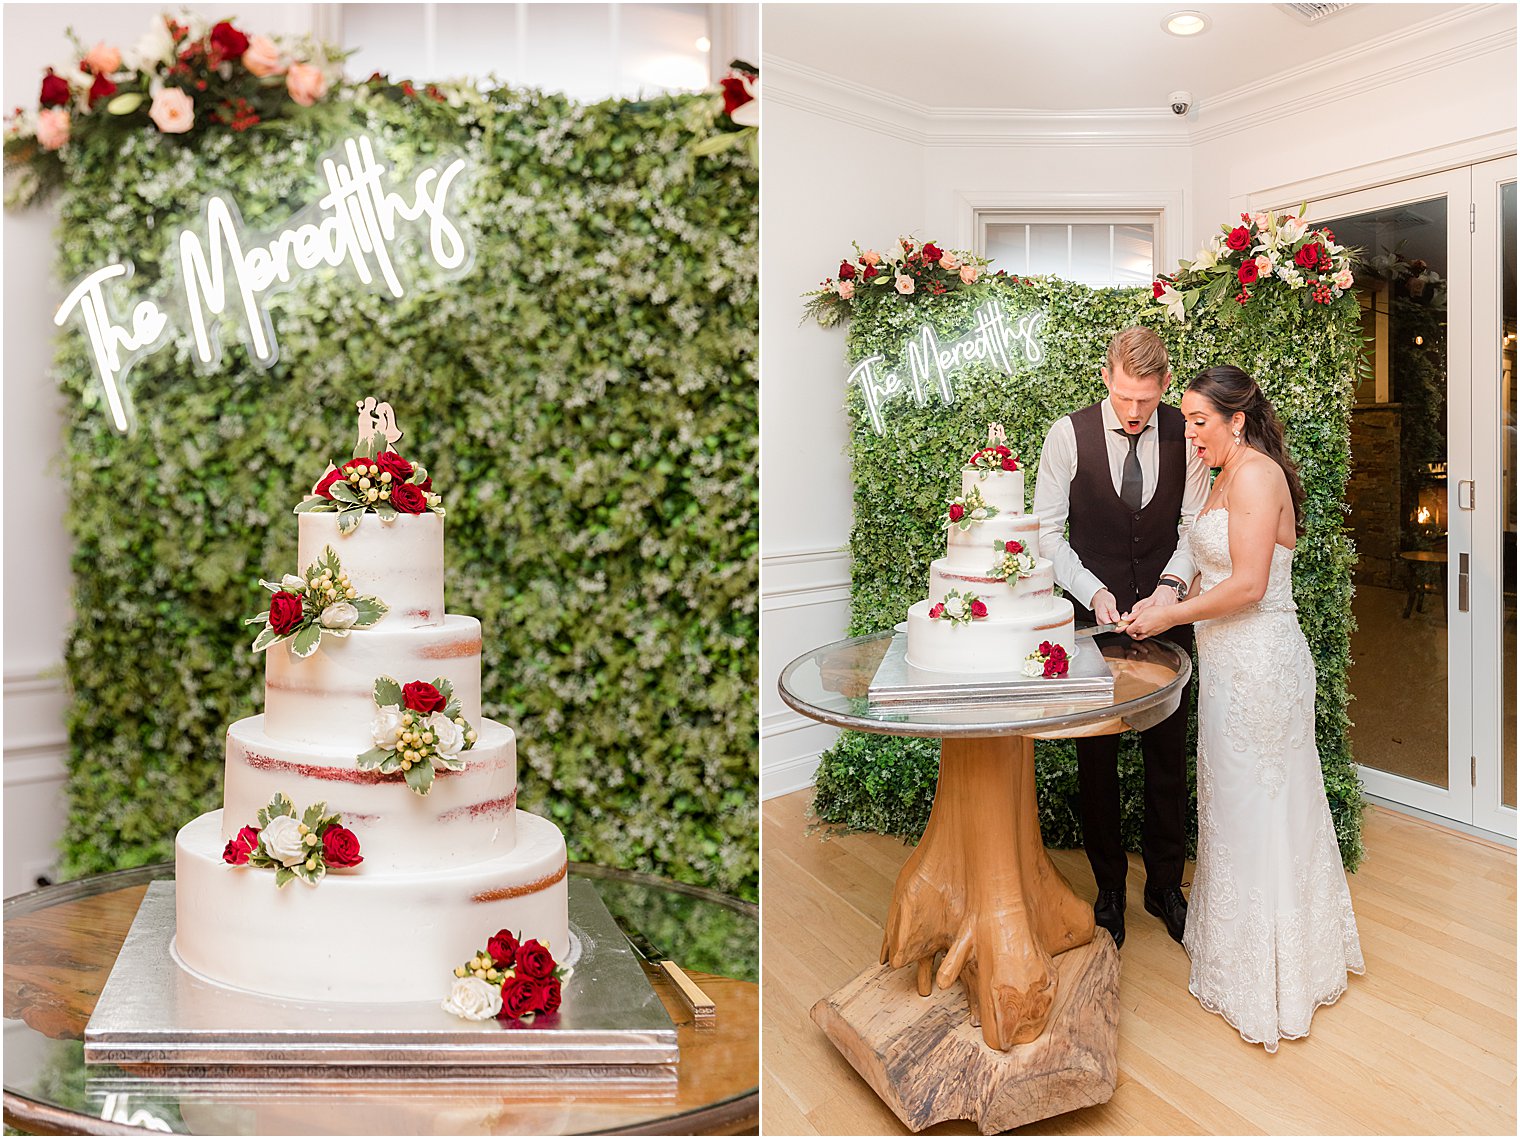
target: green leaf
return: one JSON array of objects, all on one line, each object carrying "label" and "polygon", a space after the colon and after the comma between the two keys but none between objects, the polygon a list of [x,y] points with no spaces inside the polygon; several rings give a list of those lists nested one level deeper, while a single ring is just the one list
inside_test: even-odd
[{"label": "green leaf", "polygon": [[294,656],[301,659],[311,656],[319,646],[323,631],[320,625],[314,622],[298,629],[294,635],[291,647],[291,651]]},{"label": "green leaf", "polygon": [[356,598],[351,602],[359,614],[352,628],[357,629],[367,628],[378,622],[388,611],[388,607],[377,598],[364,596]]},{"label": "green leaf", "polygon": [[379,676],[374,683],[373,696],[376,705],[380,707],[391,706],[400,706],[403,700],[403,693],[402,686],[394,679],[388,676]]},{"label": "green leaf", "polygon": [[297,514],[335,511],[339,509],[338,504],[332,500],[318,496],[319,497],[304,499],[296,505],[293,512]]},{"label": "green leaf", "polygon": [[459,701],[456,699],[449,702],[446,706],[443,713],[446,718],[453,720],[460,716],[462,709]]},{"label": "green leaf", "polygon": [[418,485],[425,481],[428,477],[426,469],[419,464],[415,464],[413,473],[406,482],[412,485]]},{"label": "green leaf", "polygon": [[294,869],[281,865],[277,870],[275,876],[275,884],[277,888],[282,888],[297,877],[297,873]]},{"label": "green leaf", "polygon": [[453,695],[453,688],[452,684],[448,679],[441,677],[435,677],[432,683],[435,688],[446,702],[452,699]]},{"label": "green leaf", "polygon": [[269,615],[267,611],[263,611],[255,616],[245,619],[243,623],[246,625],[267,625],[269,620]]},{"label": "green leaf", "polygon": [[402,769],[402,758],[398,751],[392,751],[387,753],[387,757],[380,766],[380,770],[382,774],[391,774]]},{"label": "green leaf", "polygon": [[349,534],[360,524],[364,511],[361,507],[349,507],[339,510],[339,526],[340,534]]},{"label": "green leaf", "polygon": [[261,652],[267,649],[282,639],[285,635],[277,632],[273,627],[266,624],[265,628],[259,633],[252,645],[252,651]]},{"label": "green leaf", "polygon": [[144,95],[139,92],[127,92],[118,95],[108,101],[105,107],[108,113],[119,116],[129,114],[138,109],[144,102]]},{"label": "green leaf", "polygon": [[431,764],[426,761],[414,764],[405,771],[405,779],[408,786],[411,790],[420,795],[425,796],[429,793],[434,779],[434,772]]},{"label": "green leaf", "polygon": [[301,822],[311,831],[319,831],[326,807],[325,802],[318,802],[308,807],[303,816]]},{"label": "green leaf", "polygon": [[396,755],[394,750],[376,747],[357,756],[356,761],[359,768],[366,770],[380,768],[386,760]]},{"label": "green leaf", "polygon": [[372,508],[382,521],[387,522],[393,521],[398,515],[398,511],[388,502],[384,501],[378,501],[372,505]]},{"label": "green leaf", "polygon": [[273,593],[277,593],[283,590],[282,582],[278,582],[260,579],[259,585]]},{"label": "green leaf", "polygon": [[341,503],[354,504],[359,503],[359,493],[353,485],[345,481],[337,481],[329,488],[329,492],[332,496],[333,500]]}]

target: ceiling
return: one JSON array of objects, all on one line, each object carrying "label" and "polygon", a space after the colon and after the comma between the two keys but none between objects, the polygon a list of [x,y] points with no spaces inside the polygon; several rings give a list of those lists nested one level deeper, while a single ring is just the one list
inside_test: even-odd
[{"label": "ceiling", "polygon": [[[1475,6],[1444,4],[1353,4],[1311,24],[1271,3],[1182,3],[1171,4],[1076,3],[1012,4],[767,4],[762,7],[763,53],[930,108],[1078,111],[1165,109],[1171,91],[1189,90],[1196,107],[1269,78],[1333,58],[1368,42],[1437,18],[1474,10]],[[1212,21],[1208,30],[1183,40],[1162,30],[1162,18],[1181,9],[1201,12]]]}]

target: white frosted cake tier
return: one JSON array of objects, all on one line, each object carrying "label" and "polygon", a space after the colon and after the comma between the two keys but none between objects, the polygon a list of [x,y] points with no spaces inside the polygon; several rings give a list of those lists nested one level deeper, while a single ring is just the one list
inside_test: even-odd
[{"label": "white frosted cake tier", "polygon": [[441,623],[444,618],[444,557],[443,518],[429,511],[416,515],[401,515],[389,523],[367,512],[348,534],[340,534],[336,512],[298,514],[298,573],[302,573],[321,556],[325,546],[332,546],[358,594],[376,596],[388,606],[388,612],[375,627],[397,628]]},{"label": "white frosted cake tier", "polygon": [[947,619],[930,619],[931,602],[925,599],[910,606],[907,619],[907,664],[928,671],[959,673],[1016,673],[1022,669],[1026,658],[1044,641],[1061,644],[1070,655],[1075,650],[1074,613],[1071,603],[1063,598],[1051,598],[1047,607],[1032,614],[1009,617],[989,617],[955,625]]},{"label": "white frosted cake tier", "polygon": [[1025,616],[1045,612],[1054,596],[1053,564],[1047,559],[1037,559],[1034,572],[1028,577],[1009,581],[989,576],[982,572],[968,572],[950,566],[947,559],[939,559],[931,563],[929,602],[931,606],[944,600],[948,592],[955,590],[962,594],[973,593],[987,604],[989,618]]},{"label": "white frosted cake tier", "polygon": [[288,639],[266,650],[265,731],[274,739],[354,748],[355,755],[372,747],[371,728],[377,709],[372,695],[376,679],[385,674],[402,685],[419,680],[430,683],[440,677],[451,682],[465,720],[475,725],[481,717],[481,627],[474,617],[447,614],[440,624],[411,627],[383,622],[372,628],[351,631],[346,638],[324,636],[317,651],[304,659],[293,656]]},{"label": "white frosted cake tier", "polygon": [[1008,540],[1020,541],[1030,552],[1038,552],[1039,518],[1033,515],[1000,515],[973,523],[963,531],[958,524],[950,526],[947,532],[947,557],[951,565],[971,571],[984,571],[991,567]]},{"label": "white frosted cake tier", "polygon": [[466,766],[462,771],[437,770],[429,794],[420,797],[407,786],[401,773],[383,774],[376,770],[360,770],[355,760],[360,750],[271,739],[266,733],[262,715],[235,722],[227,731],[224,801],[228,829],[222,841],[230,840],[243,825],[255,825],[257,812],[279,791],[291,799],[299,812],[315,802],[324,802],[358,838],[366,866],[373,874],[480,862],[511,850],[515,841],[516,773],[515,736],[510,728],[490,720],[479,721],[477,745],[461,754]]},{"label": "white frosted cake tier", "polygon": [[984,471],[968,466],[962,470],[962,495],[969,494],[973,488],[979,490],[984,501],[1002,513],[1013,515],[1023,515],[1025,502],[1024,491],[1025,482],[1023,470],[1013,471]]},{"label": "white frosted cake tier", "polygon": [[215,982],[280,998],[327,1002],[442,1002],[453,979],[452,973],[501,928],[544,943],[560,961],[569,953],[566,846],[557,826],[521,810],[516,816],[517,843],[513,850],[485,862],[382,875],[373,873],[368,861],[353,869],[331,871],[314,887],[297,880],[277,889],[273,870],[231,866],[222,861],[225,827],[221,810],[202,815],[181,829],[176,840],[176,951],[184,965]]}]

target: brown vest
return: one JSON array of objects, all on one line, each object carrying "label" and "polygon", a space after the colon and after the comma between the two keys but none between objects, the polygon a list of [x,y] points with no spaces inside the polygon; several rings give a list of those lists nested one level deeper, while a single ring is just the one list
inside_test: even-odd
[{"label": "brown vest", "polygon": [[[1080,560],[1113,593],[1120,613],[1128,611],[1141,598],[1151,594],[1176,548],[1187,469],[1184,417],[1177,409],[1162,404],[1157,411],[1159,455],[1158,482],[1149,502],[1138,511],[1129,510],[1113,487],[1101,401],[1071,414],[1077,449],[1077,465],[1070,489],[1069,544]],[[1080,619],[1092,621],[1092,613],[1074,601]]]}]

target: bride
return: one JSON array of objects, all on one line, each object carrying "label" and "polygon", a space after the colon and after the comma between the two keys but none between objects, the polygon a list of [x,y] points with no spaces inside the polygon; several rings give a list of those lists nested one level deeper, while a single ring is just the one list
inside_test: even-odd
[{"label": "bride", "polygon": [[1181,401],[1187,439],[1219,475],[1188,534],[1203,591],[1173,606],[1136,605],[1127,632],[1137,638],[1160,635],[1175,625],[1195,623],[1201,682],[1198,705],[1198,857],[1183,943],[1191,958],[1190,991],[1206,1009],[1221,1015],[1247,1040],[1275,1053],[1279,1039],[1305,1036],[1316,1008],[1337,1000],[1347,987],[1347,973],[1365,971],[1356,925],[1324,787],[1314,734],[1315,671],[1292,598],[1291,563],[1302,521],[1303,491],[1274,410],[1251,377],[1233,365],[1206,369],[1192,381]]}]

